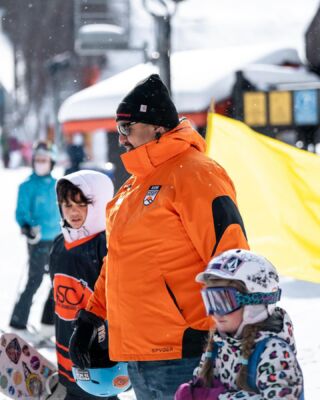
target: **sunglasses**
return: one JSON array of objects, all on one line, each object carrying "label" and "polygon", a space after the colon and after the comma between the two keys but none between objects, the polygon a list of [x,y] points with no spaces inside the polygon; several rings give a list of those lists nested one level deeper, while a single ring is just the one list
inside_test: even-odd
[{"label": "sunglasses", "polygon": [[130,134],[130,130],[131,126],[132,126],[138,122],[124,122],[122,123],[118,123],[117,126],[118,133],[124,136],[129,136]]},{"label": "sunglasses", "polygon": [[235,288],[229,287],[209,287],[202,289],[201,293],[208,316],[216,314],[223,316],[231,313],[246,305],[269,304],[273,304],[280,300],[281,294],[281,288],[274,292],[261,293],[263,292],[249,293],[244,294],[240,292]]}]

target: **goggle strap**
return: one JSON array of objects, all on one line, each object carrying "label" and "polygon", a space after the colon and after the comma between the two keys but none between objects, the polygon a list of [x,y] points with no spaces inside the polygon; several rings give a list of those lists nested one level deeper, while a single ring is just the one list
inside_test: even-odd
[{"label": "goggle strap", "polygon": [[246,305],[265,304],[274,304],[281,299],[281,289],[279,289],[275,292],[268,292],[266,293],[260,292],[244,294],[240,293],[237,292],[236,295],[238,303],[242,306]]}]

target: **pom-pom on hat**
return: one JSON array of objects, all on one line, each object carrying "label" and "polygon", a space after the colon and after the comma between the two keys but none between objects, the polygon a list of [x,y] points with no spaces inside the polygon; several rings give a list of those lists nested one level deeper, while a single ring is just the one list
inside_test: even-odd
[{"label": "pom-pom on hat", "polygon": [[139,122],[148,124],[157,125],[172,129],[179,124],[179,117],[175,106],[171,99],[167,88],[161,80],[159,75],[153,74],[147,78],[139,82],[122,100],[117,109],[116,121],[120,121]]},{"label": "pom-pom on hat", "polygon": [[47,141],[43,140],[36,143],[33,147],[33,152],[32,154],[33,158],[37,155],[41,155],[49,157],[52,161],[56,161],[57,156],[57,152],[54,144],[49,141]]}]

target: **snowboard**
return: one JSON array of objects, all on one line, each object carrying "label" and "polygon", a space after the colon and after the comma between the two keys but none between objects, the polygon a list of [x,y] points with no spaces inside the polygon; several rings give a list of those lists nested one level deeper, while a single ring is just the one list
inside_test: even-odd
[{"label": "snowboard", "polygon": [[17,399],[21,400],[28,399],[34,399],[43,400],[49,395],[49,387],[54,387],[58,382],[58,376],[56,373],[56,366],[41,354],[38,350],[15,333],[3,333],[0,337],[0,392],[12,399]]}]

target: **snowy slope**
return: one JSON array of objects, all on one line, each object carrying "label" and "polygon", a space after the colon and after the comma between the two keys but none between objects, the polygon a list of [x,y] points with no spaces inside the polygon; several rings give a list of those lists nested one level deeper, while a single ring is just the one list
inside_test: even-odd
[{"label": "snowy slope", "polygon": [[[297,343],[299,359],[304,372],[305,380],[305,399],[310,400],[320,400],[320,382],[318,377],[320,369],[320,345],[318,328],[320,331],[320,285],[282,277],[283,298],[280,303],[290,314],[295,326],[295,332]],[[30,170],[25,168],[14,170],[8,170],[0,169],[0,179],[2,190],[0,201],[0,209],[2,210],[0,236],[0,315],[1,327],[7,324],[15,300],[18,288],[26,263],[26,248],[25,243],[14,220],[14,213],[18,184],[29,174]],[[30,322],[35,325],[39,324],[41,308],[47,295],[48,281],[46,280],[39,290],[32,313]],[[132,394],[125,394],[122,399],[133,399]],[[5,398],[0,395],[0,400]]]}]

